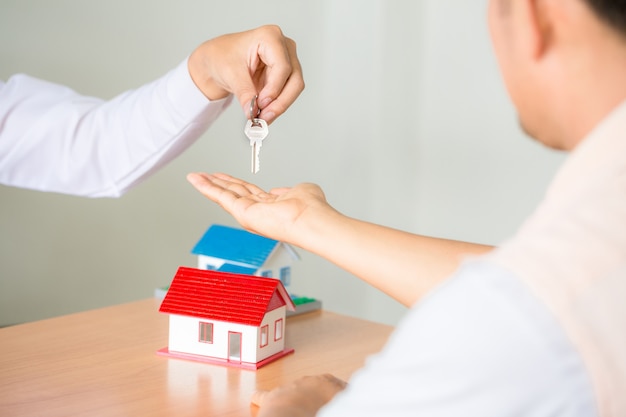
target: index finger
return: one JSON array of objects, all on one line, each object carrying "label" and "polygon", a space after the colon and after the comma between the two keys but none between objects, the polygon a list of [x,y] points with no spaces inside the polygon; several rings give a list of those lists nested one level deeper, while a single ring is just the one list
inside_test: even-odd
[{"label": "index finger", "polygon": [[301,66],[297,56],[296,48],[296,44],[292,39],[286,38],[284,40],[285,55],[268,53],[276,50],[271,47],[259,49],[259,55],[261,59],[266,65],[266,73],[265,84],[259,94],[259,103],[262,108],[260,117],[264,119],[270,123],[286,111],[289,107],[297,98],[304,89],[304,82]]}]

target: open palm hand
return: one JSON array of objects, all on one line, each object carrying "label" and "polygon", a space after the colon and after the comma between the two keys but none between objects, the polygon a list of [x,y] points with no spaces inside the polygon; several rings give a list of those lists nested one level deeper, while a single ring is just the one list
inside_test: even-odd
[{"label": "open palm hand", "polygon": [[311,211],[322,210],[333,210],[326,201],[324,194],[320,187],[314,184],[305,183],[289,188],[276,188],[267,192],[255,185],[219,172],[215,174],[193,173],[187,176],[190,183],[204,196],[218,204],[238,221],[245,229],[274,239],[297,244],[297,230],[305,226],[302,222]]}]

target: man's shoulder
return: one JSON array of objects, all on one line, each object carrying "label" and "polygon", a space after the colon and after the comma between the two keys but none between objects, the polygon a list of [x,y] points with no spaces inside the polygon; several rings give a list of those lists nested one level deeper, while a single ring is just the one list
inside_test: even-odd
[{"label": "man's shoulder", "polygon": [[[385,392],[386,386],[392,386],[412,398],[410,402],[416,414],[460,415],[512,415],[531,410],[530,415],[557,414],[595,416],[595,401],[589,379],[580,357],[551,313],[516,276],[504,269],[483,260],[474,260],[464,264],[455,275],[414,306],[397,328],[384,349],[353,382],[356,390],[363,384],[365,392]],[[398,393],[393,393],[390,397],[398,397]]]}]

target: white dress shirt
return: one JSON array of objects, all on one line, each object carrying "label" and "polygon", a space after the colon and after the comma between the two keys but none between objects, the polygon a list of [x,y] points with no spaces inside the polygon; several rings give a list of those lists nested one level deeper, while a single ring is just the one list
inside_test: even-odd
[{"label": "white dress shirt", "polygon": [[626,417],[626,100],[603,120],[576,148],[566,160],[551,185],[542,204],[525,223],[515,236],[490,255],[489,260],[513,272],[549,310],[556,318],[583,359],[592,381],[600,414],[607,417]]},{"label": "white dress shirt", "polygon": [[414,417],[500,417],[504,416],[543,417],[553,416],[586,417],[597,416],[593,387],[583,361],[559,324],[545,306],[531,294],[526,286],[511,273],[485,261],[474,260],[468,262],[452,277],[413,307],[391,336],[382,352],[370,358],[364,367],[351,378],[349,387],[320,411],[319,417],[359,416]]},{"label": "white dress shirt", "polygon": [[422,417],[495,416],[591,416],[620,417],[626,414],[626,101],[609,114],[573,151],[559,171],[542,203],[512,238],[486,256],[467,261],[459,271],[413,307],[392,335],[383,351],[370,359],[364,368],[354,375],[348,388],[320,411],[322,417],[349,416],[418,416]]},{"label": "white dress shirt", "polygon": [[232,100],[232,96],[223,100],[209,101],[195,85],[190,77],[186,60],[161,78],[132,91],[126,92],[108,101],[80,95],[69,88],[20,74],[11,77],[6,83],[0,82],[0,184],[44,191],[57,192],[92,197],[117,197],[180,154],[202,134]]}]

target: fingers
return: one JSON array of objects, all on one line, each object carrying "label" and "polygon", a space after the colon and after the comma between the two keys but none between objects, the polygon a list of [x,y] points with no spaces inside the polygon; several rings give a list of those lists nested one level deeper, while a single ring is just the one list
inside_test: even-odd
[{"label": "fingers", "polygon": [[297,56],[295,41],[284,36],[280,28],[276,26],[268,25],[244,32],[224,35],[205,42],[193,51],[188,60],[188,68],[192,79],[205,96],[212,100],[223,98],[232,93],[237,97],[246,118],[251,117],[250,106],[253,98],[258,95],[257,103],[253,104],[252,117],[260,117],[271,123],[286,110],[297,98],[304,88],[301,66]]},{"label": "fingers", "polygon": [[276,196],[280,196],[286,193],[292,189],[292,187],[275,187],[277,188],[273,188],[268,192],[271,194]]},{"label": "fingers", "polygon": [[271,194],[267,193],[258,186],[230,176],[226,174],[217,173],[211,175],[203,173],[190,173],[187,177],[188,181],[200,192],[206,197],[224,207],[227,211],[232,212],[234,203],[242,198],[246,198],[254,202],[262,202],[270,200],[274,197]]},{"label": "fingers", "polygon": [[320,378],[322,378],[335,389],[338,391],[344,390],[347,386],[348,385],[346,381],[340,379],[331,374],[328,373],[320,375]]},{"label": "fingers", "polygon": [[[255,95],[258,95],[257,102],[253,109],[253,114],[257,116],[257,110],[262,110],[258,116],[270,124],[278,117],[284,113],[300,94],[304,88],[304,83],[301,66],[297,56],[295,41],[284,36],[279,26],[268,25],[251,31],[251,39],[248,47],[252,54],[247,58],[248,66],[246,73],[241,72],[241,78],[236,81],[237,85],[233,89],[247,118],[250,117],[250,108],[251,102]],[[254,49],[251,45],[255,45]]]},{"label": "fingers", "polygon": [[301,66],[296,53],[296,42],[286,37],[283,44],[287,54],[280,57],[282,59],[271,62],[269,59],[265,62],[264,51],[260,51],[260,56],[267,66],[265,70],[266,74],[265,84],[259,94],[259,103],[261,110],[259,117],[270,123],[285,112],[298,97],[304,89],[304,81]]},{"label": "fingers", "polygon": [[246,182],[242,180],[226,174],[217,173],[208,176],[214,184],[221,187],[233,193],[235,193],[240,197],[259,197],[263,200],[269,194],[259,187],[254,184]]},{"label": "fingers", "polygon": [[347,383],[329,374],[310,376],[301,377],[291,382],[273,389],[270,391],[258,390],[252,394],[251,403],[261,408],[260,414],[265,415],[280,416],[293,415],[294,410],[300,411],[299,415],[314,415],[324,405],[331,401],[337,393],[345,389],[347,385]]},{"label": "fingers", "polygon": [[221,185],[214,180],[216,179],[209,175],[200,173],[195,173],[193,174],[188,174],[187,179],[199,192],[209,199],[217,203],[228,212],[232,212],[235,204],[241,195],[230,190],[224,183]]}]

